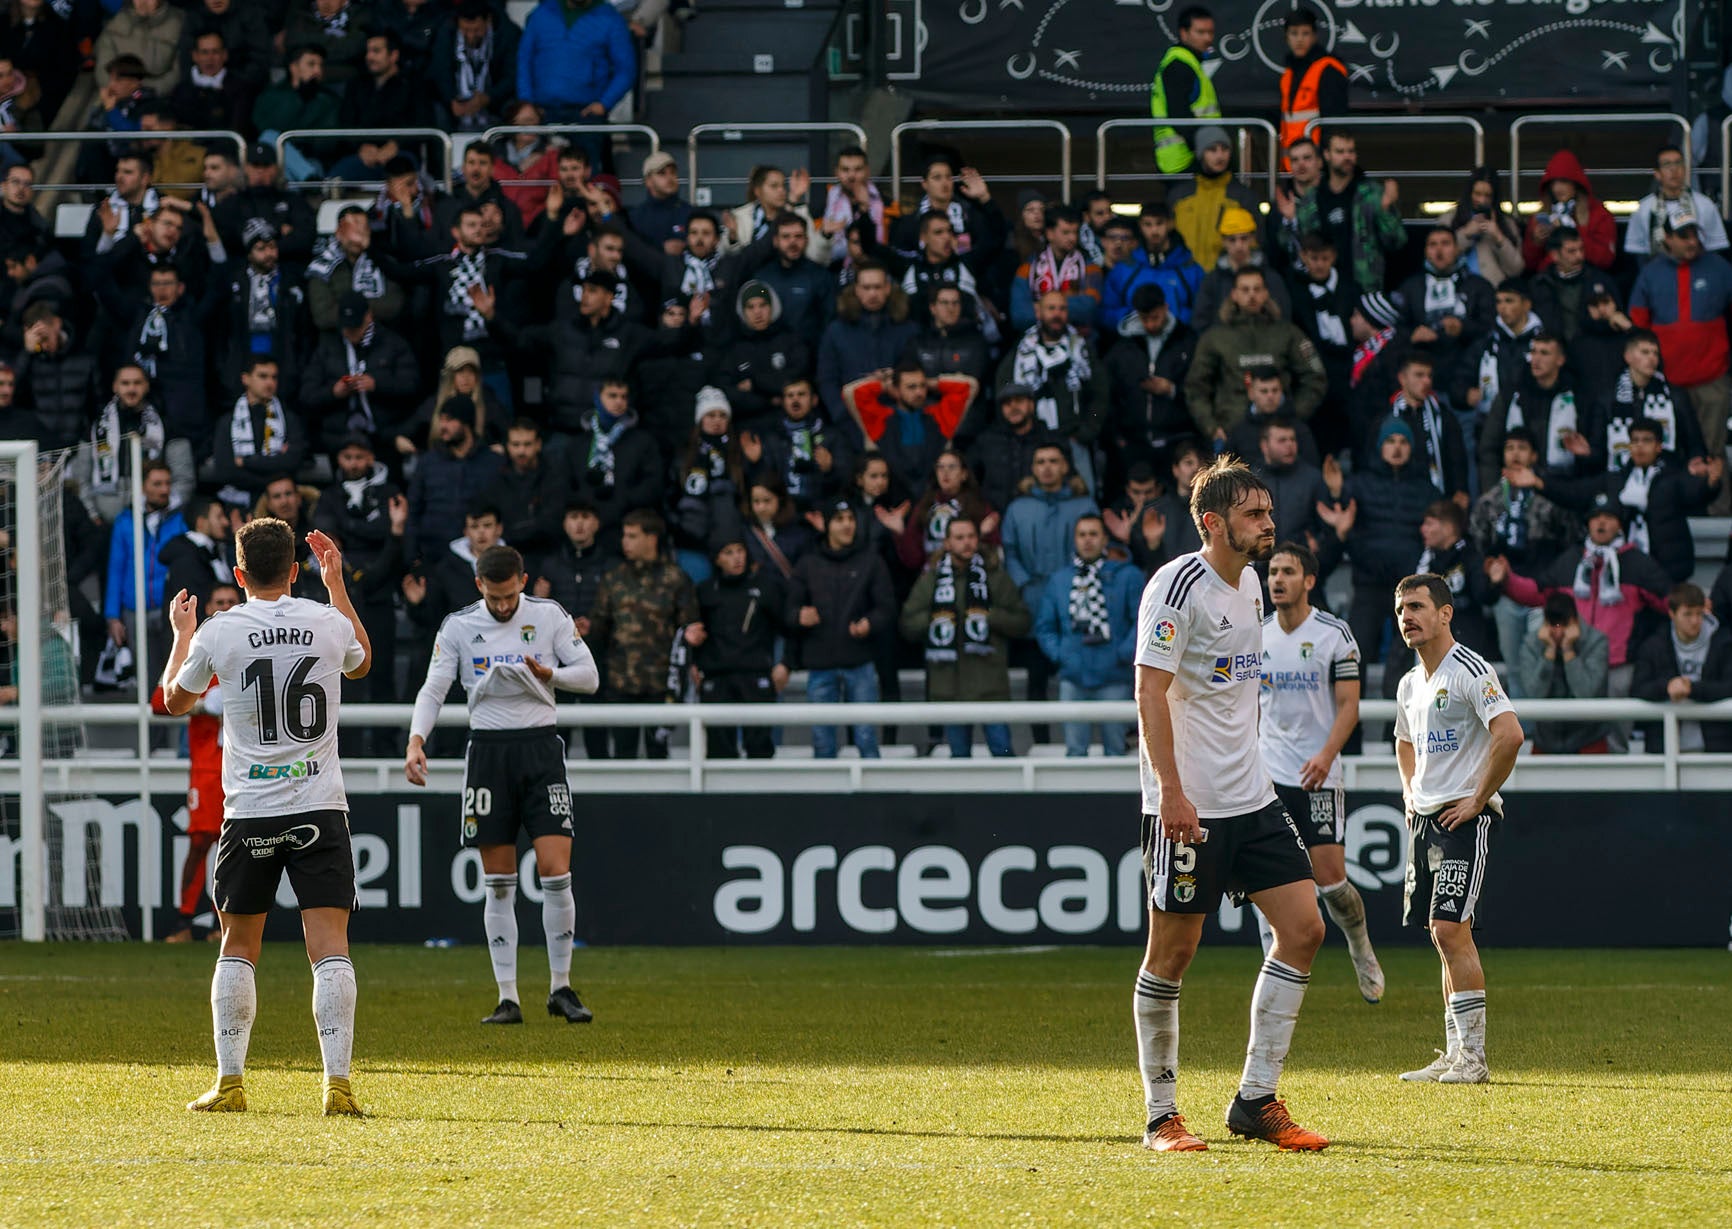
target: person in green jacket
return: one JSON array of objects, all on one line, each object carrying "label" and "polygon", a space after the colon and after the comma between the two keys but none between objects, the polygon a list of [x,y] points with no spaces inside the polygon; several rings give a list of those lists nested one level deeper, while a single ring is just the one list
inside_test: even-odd
[{"label": "person in green jacket", "polygon": [[[1191,5],[1177,14],[1178,42],[1167,49],[1157,69],[1151,89],[1151,115],[1156,119],[1174,118],[1217,119],[1222,115],[1220,103],[1203,63],[1215,40],[1215,20],[1207,8]],[[1156,164],[1162,173],[1172,174],[1187,171],[1194,161],[1187,133],[1165,125],[1154,129]]]},{"label": "person in green jacket", "polygon": [[[944,547],[915,584],[900,614],[900,631],[905,640],[925,646],[927,698],[934,701],[1009,701],[1008,641],[1028,634],[1033,619],[1009,573],[981,553],[978,525],[961,515],[952,518],[946,529]],[[945,725],[945,737],[953,758],[967,758],[972,752],[972,724]],[[983,724],[990,753],[998,758],[1014,755],[1009,727],[1001,722]]]},{"label": "person in green jacket", "polygon": [[1350,132],[1331,127],[1324,151],[1327,173],[1296,205],[1295,221],[1298,234],[1322,233],[1332,240],[1341,259],[1348,264],[1355,283],[1363,293],[1384,290],[1387,254],[1401,250],[1407,239],[1399,209],[1399,189],[1394,179],[1386,179],[1381,186],[1363,176],[1358,167],[1356,140]]},{"label": "person in green jacket", "polygon": [[[337,92],[325,84],[325,50],[315,43],[291,49],[286,79],[264,91],[254,105],[253,120],[262,142],[270,145],[282,131],[337,128],[340,99]],[[285,147],[284,169],[291,180],[303,181],[323,178],[323,169],[312,155],[314,150],[292,144]]]},{"label": "person in green jacket", "polygon": [[1236,273],[1231,296],[1221,305],[1218,324],[1202,334],[1185,381],[1186,402],[1201,434],[1223,448],[1229,431],[1243,420],[1247,403],[1246,377],[1253,368],[1272,367],[1280,372],[1283,384],[1290,390],[1298,418],[1309,419],[1320,404],[1327,387],[1325,369],[1314,344],[1301,330],[1285,319],[1269,294],[1264,267],[1247,266]]}]

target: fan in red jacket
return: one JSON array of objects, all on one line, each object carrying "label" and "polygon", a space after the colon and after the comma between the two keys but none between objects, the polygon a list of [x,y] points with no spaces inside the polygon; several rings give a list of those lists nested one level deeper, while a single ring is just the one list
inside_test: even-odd
[{"label": "fan in red jacket", "polygon": [[1523,257],[1530,273],[1542,272],[1553,261],[1553,254],[1547,250],[1547,242],[1553,231],[1561,227],[1577,230],[1583,239],[1585,260],[1600,269],[1610,270],[1616,258],[1616,227],[1613,218],[1593,192],[1580,162],[1572,152],[1560,149],[1548,162],[1541,185],[1539,210],[1528,223],[1523,242]]}]

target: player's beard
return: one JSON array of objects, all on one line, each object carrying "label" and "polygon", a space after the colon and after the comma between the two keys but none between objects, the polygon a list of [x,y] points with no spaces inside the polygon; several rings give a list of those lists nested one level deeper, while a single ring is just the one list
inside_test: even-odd
[{"label": "player's beard", "polygon": [[1275,543],[1273,535],[1252,537],[1242,541],[1236,537],[1229,527],[1227,534],[1229,548],[1234,552],[1242,555],[1254,562],[1268,559],[1273,554]]}]

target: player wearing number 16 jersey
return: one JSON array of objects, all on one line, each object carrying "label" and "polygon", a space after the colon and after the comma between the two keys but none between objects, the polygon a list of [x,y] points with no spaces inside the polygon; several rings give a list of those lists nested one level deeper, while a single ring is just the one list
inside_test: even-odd
[{"label": "player wearing number 16 jersey", "polygon": [[1190,509],[1204,548],[1161,567],[1144,590],[1139,614],[1136,679],[1143,786],[1143,856],[1149,891],[1149,940],[1132,1003],[1146,1106],[1145,1146],[1157,1151],[1200,1151],[1207,1146],[1187,1129],[1177,1112],[1178,1004],[1182,977],[1194,957],[1206,916],[1216,910],[1224,892],[1249,899],[1269,920],[1276,939],[1254,988],[1250,1039],[1239,1090],[1226,1111],[1228,1131],[1287,1149],[1321,1150],[1329,1141],[1296,1125],[1275,1093],[1323,929],[1312,885],[1312,866],[1296,827],[1275,793],[1257,745],[1258,699],[1262,658],[1262,590],[1250,562],[1269,558],[1275,543],[1271,496],[1242,462],[1224,456],[1193,479]]},{"label": "player wearing number 16 jersey", "polygon": [[527,579],[521,556],[511,547],[493,546],[477,558],[475,582],[481,599],[447,617],[439,630],[428,675],[416,699],[404,775],[413,785],[426,785],[428,764],[423,748],[452,682],[460,678],[467,694],[470,727],[462,805],[462,842],[480,850],[485,891],[484,927],[499,993],[498,1004],[483,1024],[523,1024],[516,983],[518,834],[523,829],[532,842],[544,897],[542,914],[551,978],[548,1012],[571,1023],[588,1023],[593,1016],[569,982],[576,916],[570,866],[574,819],[563,744],[555,730],[555,688],[581,693],[594,692],[600,679],[592,655],[576,634],[572,618],[558,603],[522,594]]},{"label": "player wearing number 16 jersey", "polygon": [[245,603],[212,616],[196,632],[195,600],[183,590],[173,600],[170,614],[175,637],[163,682],[164,708],[176,716],[190,711],[214,675],[222,692],[224,818],[217,846],[214,892],[223,937],[211,993],[219,1074],[217,1086],[187,1107],[199,1111],[244,1111],[243,1068],[256,1008],[254,975],[266,917],[285,871],[298,901],[314,982],[313,1011],[324,1064],[324,1113],[361,1115],[349,1084],[357,984],[348,949],[347,926],[357,895],[346,796],[336,750],[341,677],[362,678],[372,665],[370,643],[346,591],[340,551],[319,531],[307,537],[331,597],[330,606],[288,595],[298,572],[294,533],[281,520],[261,517],[238,532],[235,578],[247,595]]}]

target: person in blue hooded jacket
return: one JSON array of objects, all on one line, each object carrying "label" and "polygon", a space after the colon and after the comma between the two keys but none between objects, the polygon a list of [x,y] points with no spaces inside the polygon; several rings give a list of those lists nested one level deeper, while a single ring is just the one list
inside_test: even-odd
[{"label": "person in blue hooded jacket", "polygon": [[[543,0],[525,21],[517,59],[517,98],[541,106],[547,123],[605,123],[609,112],[634,88],[638,55],[628,24],[614,6],[601,0]],[[591,166],[603,165],[600,138],[577,138],[589,153]]]},{"label": "person in blue hooded jacket", "polygon": [[[1074,554],[1068,566],[1057,571],[1046,581],[1036,613],[1035,635],[1043,653],[1058,667],[1060,702],[1131,699],[1138,609],[1144,577],[1135,565],[1106,557],[1107,533],[1101,516],[1091,512],[1078,517],[1073,530]],[[1064,737],[1067,757],[1087,756],[1094,731],[1098,727],[1105,756],[1126,755],[1128,722],[1065,722]]]},{"label": "person in blue hooded jacket", "polygon": [[1205,274],[1176,230],[1172,228],[1171,212],[1164,202],[1146,202],[1136,223],[1137,244],[1129,260],[1113,265],[1106,273],[1098,319],[1103,331],[1114,329],[1132,312],[1136,290],[1147,284],[1161,288],[1170,311],[1181,323],[1188,324]]},{"label": "person in blue hooded jacket", "polygon": [[[1037,611],[1048,578],[1066,565],[1072,556],[1074,527],[1081,516],[1100,513],[1083,480],[1070,474],[1069,450],[1061,440],[1035,448],[1032,463],[1032,476],[1021,481],[1018,495],[1005,510],[1001,538],[1005,569],[1030,612]],[[1032,641],[1022,640],[1012,647],[1012,663],[1027,668],[1027,695],[1030,700],[1046,700],[1052,670],[1047,658]],[[1037,741],[1046,741],[1045,726],[1036,726]]]}]

